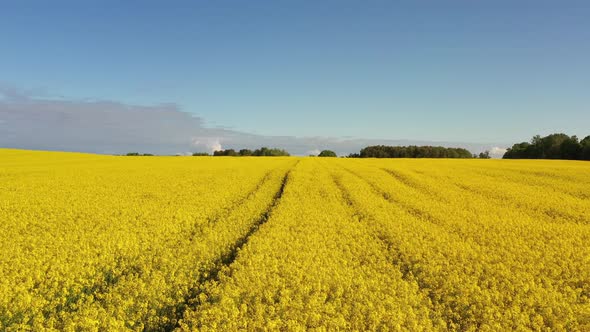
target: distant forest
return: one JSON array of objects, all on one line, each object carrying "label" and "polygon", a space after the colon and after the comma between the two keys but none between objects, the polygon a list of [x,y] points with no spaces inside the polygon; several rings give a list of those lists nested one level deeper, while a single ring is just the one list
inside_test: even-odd
[{"label": "distant forest", "polygon": [[[478,156],[463,148],[449,148],[438,146],[391,146],[380,145],[376,146],[369,146],[364,148],[357,154],[350,154],[349,158],[473,158]],[[487,151],[479,155],[480,158],[489,158],[489,154]]]},{"label": "distant forest", "polygon": [[[542,137],[538,135],[534,136],[530,142],[524,142],[515,144],[505,152],[502,159],[556,159],[579,160],[590,160],[590,134],[580,141],[575,135],[571,136],[561,133],[557,133]],[[473,154],[465,148],[450,148],[439,146],[392,146],[379,145],[365,147],[358,153],[350,153],[347,158],[473,158],[490,159],[490,154],[488,150],[477,154]],[[262,147],[254,150],[242,149],[237,151],[233,149],[219,150],[213,152],[213,156],[291,156],[285,149]],[[323,150],[318,157],[337,157],[336,153],[330,150]],[[125,155],[129,156],[152,156],[152,154],[132,152]],[[209,153],[197,152],[192,156],[209,156]]]},{"label": "distant forest", "polygon": [[[233,149],[222,150],[218,150],[213,152],[213,156],[291,156],[287,151],[283,149],[262,147],[262,148],[254,150],[244,149],[237,151]],[[198,153],[193,155],[199,155]]]},{"label": "distant forest", "polygon": [[577,136],[569,136],[562,133],[558,133],[542,137],[539,135],[534,136],[530,142],[525,142],[514,144],[503,156],[504,159],[556,159],[579,160],[590,160],[590,135],[579,141]]}]

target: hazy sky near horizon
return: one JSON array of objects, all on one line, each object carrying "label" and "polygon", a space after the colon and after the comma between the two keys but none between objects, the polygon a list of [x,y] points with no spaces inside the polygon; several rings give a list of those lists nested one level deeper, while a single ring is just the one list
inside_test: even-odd
[{"label": "hazy sky near horizon", "polygon": [[138,106],[170,105],[199,118],[203,126],[218,127],[262,136],[345,137],[486,143],[527,141],[532,135],[562,132],[583,136],[590,133],[590,1],[178,1],[25,1],[0,2],[0,82],[3,86],[23,90],[36,98],[73,101],[105,101]]}]

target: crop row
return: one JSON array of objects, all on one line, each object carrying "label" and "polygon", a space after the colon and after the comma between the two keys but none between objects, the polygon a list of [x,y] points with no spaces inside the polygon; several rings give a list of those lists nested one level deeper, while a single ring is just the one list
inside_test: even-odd
[{"label": "crop row", "polygon": [[565,331],[590,329],[590,171],[588,163],[567,161],[291,158],[124,157],[0,150],[0,242],[0,330],[206,330],[369,330],[454,331],[545,330]]}]

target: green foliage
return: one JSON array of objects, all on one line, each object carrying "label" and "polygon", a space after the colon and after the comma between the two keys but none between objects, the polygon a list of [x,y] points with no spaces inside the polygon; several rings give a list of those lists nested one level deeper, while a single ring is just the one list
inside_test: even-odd
[{"label": "green foliage", "polygon": [[581,158],[580,159],[586,160],[590,160],[590,135],[588,136],[586,136],[580,143],[581,147],[581,151],[580,154]]},{"label": "green foliage", "polygon": [[363,148],[360,152],[360,154],[352,154],[348,157],[373,158],[473,158],[473,155],[467,150],[463,148],[448,148],[437,146],[388,146],[380,145],[378,146],[371,146]]},{"label": "green foliage", "polygon": [[137,152],[130,152],[125,155],[126,156],[154,156],[153,154],[147,153],[142,154]]},{"label": "green foliage", "polygon": [[334,151],[328,150],[324,150],[319,153],[318,157],[337,157],[336,153]]},{"label": "green foliage", "polygon": [[238,153],[233,149],[222,150],[214,151],[213,155],[216,156],[291,156],[286,150],[275,148],[271,148],[263,147],[252,151],[248,149],[241,149]]},{"label": "green foliage", "polygon": [[485,151],[480,153],[479,152],[478,158],[483,159],[489,159],[491,158],[490,154],[488,150]]},{"label": "green foliage", "polygon": [[580,160],[590,160],[590,136],[588,136],[581,141],[575,135],[571,137],[562,133],[555,133],[542,138],[539,134],[532,138],[530,143],[526,142],[518,143],[509,148],[502,158],[506,159],[557,159]]},{"label": "green foliage", "polygon": [[259,149],[256,149],[253,153],[254,156],[290,156],[290,155],[285,149],[272,148],[263,147]]},{"label": "green foliage", "polygon": [[210,155],[206,152],[196,152],[191,155],[193,156],[208,156]]},{"label": "green foliage", "polygon": [[233,149],[229,149],[225,150],[220,150],[214,151],[213,155],[216,156],[238,156],[238,153]]}]

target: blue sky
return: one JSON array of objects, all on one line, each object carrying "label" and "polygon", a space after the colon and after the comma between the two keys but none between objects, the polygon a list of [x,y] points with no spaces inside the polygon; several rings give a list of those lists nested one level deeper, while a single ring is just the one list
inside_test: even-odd
[{"label": "blue sky", "polygon": [[[264,137],[319,137],[507,144],[530,139],[531,135],[561,132],[583,136],[590,134],[590,2],[578,1],[222,1],[211,2],[133,1],[5,1],[0,3],[0,84],[6,89],[13,89],[35,101],[60,100],[80,104],[107,101],[123,105],[156,107],[174,105],[174,111],[187,112],[199,118],[199,127],[217,128]],[[6,129],[7,120],[0,119]]]}]

